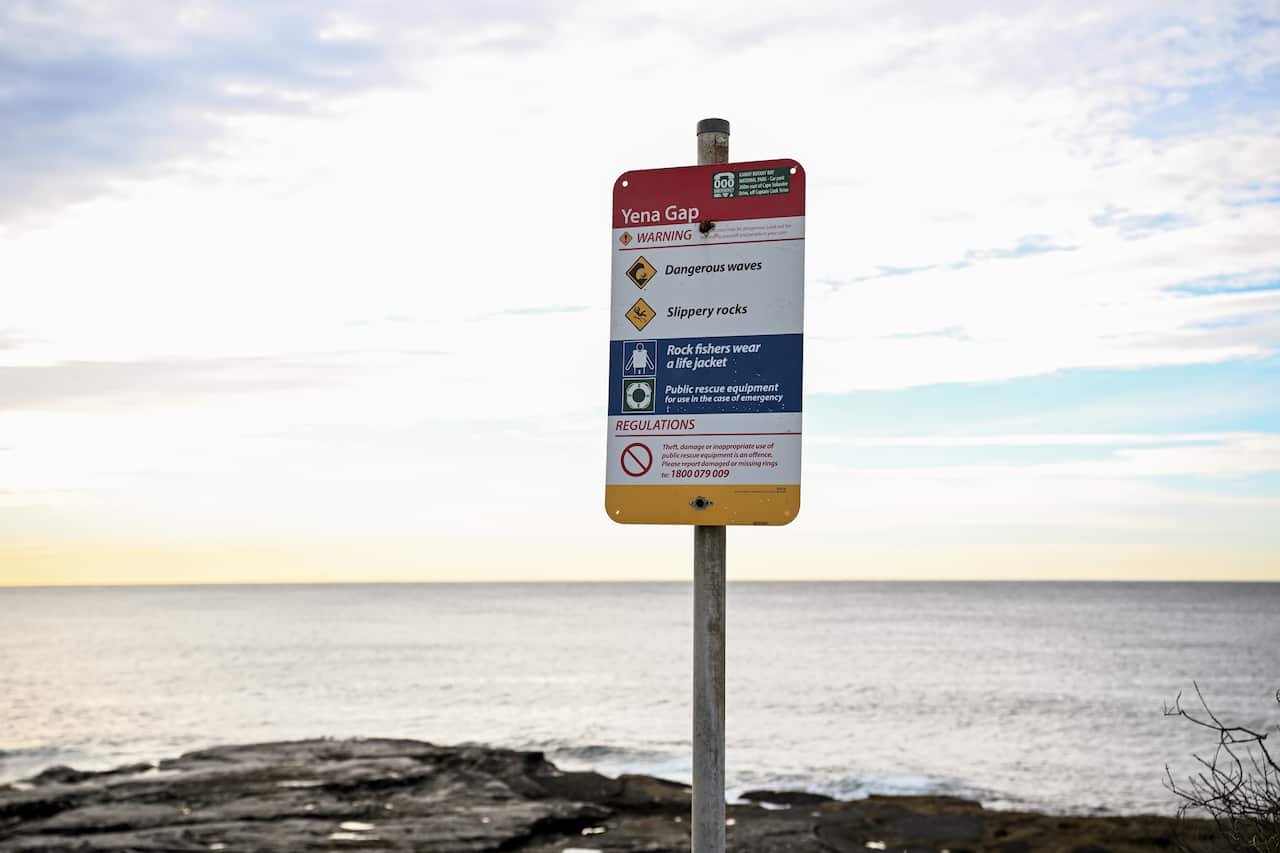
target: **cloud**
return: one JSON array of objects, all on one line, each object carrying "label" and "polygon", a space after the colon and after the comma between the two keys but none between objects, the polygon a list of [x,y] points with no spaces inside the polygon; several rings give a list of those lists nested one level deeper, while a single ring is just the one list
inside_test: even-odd
[{"label": "cloud", "polygon": [[[1272,501],[1264,495],[1276,448],[1250,441],[1275,427],[1273,354],[1280,348],[1280,182],[1274,8],[1241,2],[955,3],[646,4],[641,14],[605,4],[355,2],[336,7],[291,1],[239,6],[162,2],[130,4],[130,15],[96,3],[8,3],[0,13],[0,139],[0,224],[42,214],[0,234],[2,421],[7,503],[58,501],[70,515],[44,516],[51,530],[201,527],[436,532],[508,517],[513,540],[608,524],[598,510],[608,266],[607,187],[621,168],[689,162],[693,120],[711,110],[734,121],[734,158],[795,155],[809,170],[806,509],[796,527],[829,542],[891,528],[912,542],[981,529],[996,541],[1092,541],[1093,531],[1150,541],[1274,541]],[[970,440],[930,435],[941,424],[989,435]]]},{"label": "cloud", "polygon": [[155,174],[216,154],[232,120],[255,115],[324,116],[340,111],[344,99],[383,88],[418,84],[410,68],[451,50],[494,51],[550,27],[547,9],[527,9],[516,3],[391,2],[319,4],[290,0],[259,4],[209,4],[180,0],[138,0],[126,10],[82,0],[18,0],[0,5],[0,180],[0,223],[106,191],[115,180]]},{"label": "cloud", "polygon": [[514,308],[496,312],[492,315],[496,317],[507,316],[542,316],[554,314],[577,313],[591,310],[591,306],[585,305],[547,305],[545,306],[533,306]]},{"label": "cloud", "polygon": [[[939,477],[959,477],[976,481],[998,476],[1025,476],[1033,479],[1062,478],[1112,481],[1181,476],[1217,479],[1245,478],[1280,472],[1280,436],[1268,433],[1239,432],[1235,433],[1139,434],[1089,434],[953,436],[949,435],[832,437],[815,439],[818,445],[855,450],[905,448],[956,452],[955,461],[934,465],[911,465],[840,463],[864,473],[909,472]],[[975,449],[1004,450],[1008,452],[1006,459],[986,464],[972,464],[958,452]],[[1080,449],[1097,449],[1085,458],[1071,458]],[[1037,451],[1033,458],[1025,454],[1027,450]]]},{"label": "cloud", "polygon": [[15,330],[0,329],[0,351],[9,350],[15,350],[23,346],[30,342]]},{"label": "cloud", "polygon": [[1052,433],[1048,434],[929,435],[847,436],[819,436],[807,439],[810,444],[834,445],[858,448],[914,447],[929,448],[1014,447],[1052,448],[1061,447],[1100,447],[1156,445],[1168,446],[1190,444],[1220,443],[1258,438],[1258,434],[1242,433],[1188,433],[1184,434],[1104,433]]},{"label": "cloud", "polygon": [[235,393],[268,393],[332,385],[352,373],[354,367],[333,361],[309,363],[266,358],[229,358],[221,359],[156,359],[124,362],[76,361],[44,365],[0,365],[0,411],[24,411],[119,408],[146,402],[179,405],[201,395]]},{"label": "cloud", "polygon": [[[956,268],[948,259],[909,275],[873,278],[821,290],[809,304],[810,390],[839,392],[865,388],[897,388],[941,382],[1000,380],[1073,368],[1132,368],[1176,364],[1209,363],[1266,356],[1280,348],[1280,289],[1233,287],[1232,282],[1264,282],[1280,262],[1280,247],[1266,234],[1280,222],[1280,209],[1258,210],[1210,220],[1193,229],[1163,232],[1137,241],[1107,230],[1076,232],[1076,250],[983,260]],[[1217,281],[1219,286],[1205,289],[1194,282]]]},{"label": "cloud", "polygon": [[1280,534],[1274,523],[1280,504],[1274,478],[1280,473],[1280,437],[1266,433],[1190,434],[1172,436],[1085,434],[1076,435],[928,436],[904,439],[894,436],[818,441],[818,460],[811,458],[807,473],[807,523],[836,530],[855,541],[939,542],[1138,543],[1275,549],[1280,546]]},{"label": "cloud", "polygon": [[1171,292],[1179,292],[1195,294],[1203,294],[1249,290],[1269,290],[1280,289],[1280,268],[1254,270],[1244,274],[1227,274],[1212,276],[1194,281],[1185,282],[1166,288]]}]

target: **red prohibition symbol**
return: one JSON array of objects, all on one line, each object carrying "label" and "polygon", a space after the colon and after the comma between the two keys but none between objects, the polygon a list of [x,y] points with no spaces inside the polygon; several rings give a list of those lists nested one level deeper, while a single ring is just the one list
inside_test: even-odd
[{"label": "red prohibition symbol", "polygon": [[647,473],[652,467],[653,457],[651,450],[644,444],[636,442],[629,445],[623,449],[621,456],[621,465],[623,472],[632,477],[640,477]]}]

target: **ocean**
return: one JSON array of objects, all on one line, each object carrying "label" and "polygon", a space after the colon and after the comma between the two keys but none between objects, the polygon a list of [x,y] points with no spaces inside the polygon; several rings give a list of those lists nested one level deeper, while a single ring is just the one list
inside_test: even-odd
[{"label": "ocean", "polygon": [[[655,774],[688,781],[690,772],[691,587],[687,584],[427,584],[409,585],[243,586],[0,589],[0,782],[16,779],[57,763],[90,770],[159,759],[209,745],[322,736],[398,736],[449,744],[472,742],[543,751],[563,768]],[[728,590],[727,773],[731,796],[752,788],[803,789],[850,798],[874,793],[947,794],[979,799],[989,807],[1083,814],[1172,813],[1177,801],[1162,785],[1167,762],[1178,774],[1190,769],[1190,753],[1211,751],[1210,734],[1162,714],[1162,706],[1197,680],[1216,711],[1234,722],[1262,727],[1280,722],[1280,584],[851,583],[730,583]]]}]

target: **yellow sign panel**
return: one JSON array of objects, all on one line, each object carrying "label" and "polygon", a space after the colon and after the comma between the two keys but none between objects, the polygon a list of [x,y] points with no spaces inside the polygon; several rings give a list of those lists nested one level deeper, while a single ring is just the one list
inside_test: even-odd
[{"label": "yellow sign panel", "polygon": [[638,287],[642,289],[647,285],[658,272],[644,257],[639,257],[626,271],[627,277]]},{"label": "yellow sign panel", "polygon": [[642,331],[654,317],[654,310],[641,298],[636,301],[626,313],[627,318],[638,331]]},{"label": "yellow sign panel", "polygon": [[[610,517],[619,523],[713,525],[736,524],[764,526],[787,524],[795,518],[800,508],[800,484],[757,486],[691,484],[687,485],[606,485],[605,506]],[[639,453],[639,462],[634,455],[622,461],[622,470],[633,477],[647,457]]]}]

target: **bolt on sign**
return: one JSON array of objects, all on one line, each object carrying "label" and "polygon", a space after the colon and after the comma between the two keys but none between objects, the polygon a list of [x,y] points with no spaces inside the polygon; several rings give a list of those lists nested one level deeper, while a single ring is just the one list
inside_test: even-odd
[{"label": "bolt on sign", "polygon": [[805,172],[796,161],[787,159],[625,172],[614,184],[606,487],[606,510],[611,518],[622,523],[776,525],[791,522],[799,511],[801,458]]}]

